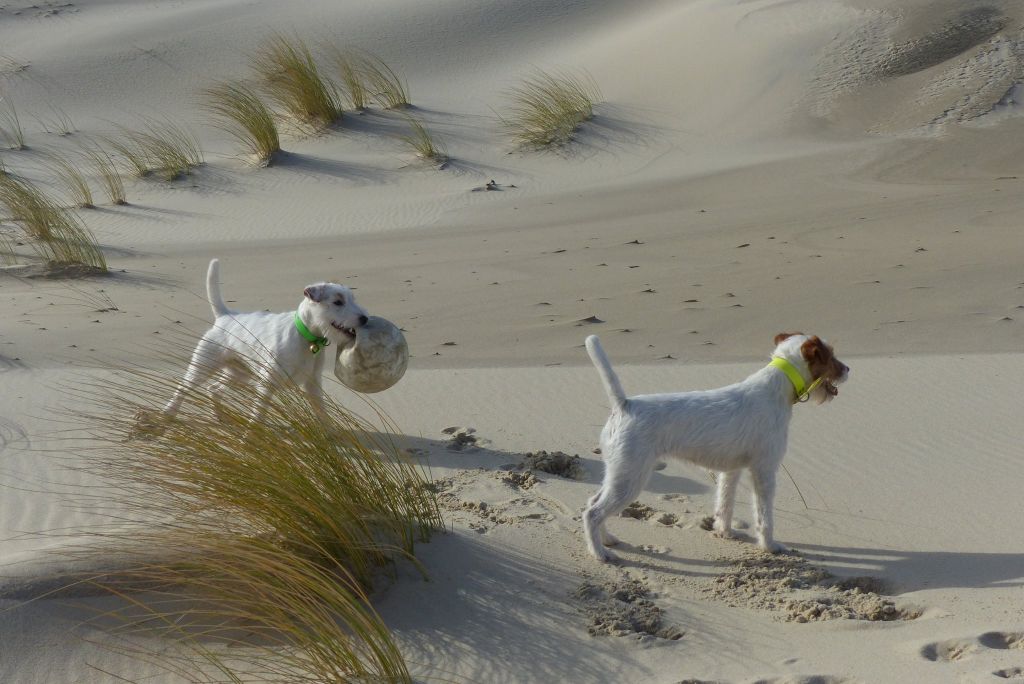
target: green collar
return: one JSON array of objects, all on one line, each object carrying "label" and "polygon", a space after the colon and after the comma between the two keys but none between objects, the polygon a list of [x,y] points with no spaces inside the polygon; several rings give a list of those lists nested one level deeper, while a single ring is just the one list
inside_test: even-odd
[{"label": "green collar", "polygon": [[811,392],[821,384],[823,378],[819,378],[813,381],[810,386],[807,386],[800,372],[786,359],[779,357],[773,357],[769,365],[782,371],[788,378],[792,384],[796,393],[796,397],[793,403],[803,402],[808,400]]},{"label": "green collar", "polygon": [[329,346],[330,342],[326,337],[319,337],[313,334],[303,322],[297,311],[294,318],[294,324],[300,335],[310,343],[310,350],[313,355],[317,354],[321,348]]}]

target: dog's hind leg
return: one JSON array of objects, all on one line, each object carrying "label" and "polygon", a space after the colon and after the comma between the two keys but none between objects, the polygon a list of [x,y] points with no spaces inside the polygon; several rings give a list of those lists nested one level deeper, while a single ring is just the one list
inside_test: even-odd
[{"label": "dog's hind leg", "polygon": [[787,550],[785,546],[773,540],[773,503],[776,485],[776,469],[774,465],[770,467],[751,468],[754,496],[753,505],[755,520],[755,529],[759,546],[763,549],[772,553],[779,553]]},{"label": "dog's hind leg", "polygon": [[[605,523],[599,526],[603,546],[614,546],[619,543],[619,539],[614,535],[608,531]],[[587,509],[591,508],[598,500],[604,490],[603,486],[598,492],[589,499],[586,508]]]},{"label": "dog's hind leg", "polygon": [[165,418],[173,418],[177,413],[187,393],[196,391],[216,373],[220,370],[220,358],[223,354],[223,347],[204,336],[199,342],[191,358],[182,380],[169,401],[164,407],[163,414]]},{"label": "dog's hind leg", "polygon": [[736,490],[741,471],[735,471],[719,472],[716,477],[717,485],[717,492],[714,516],[713,531],[715,535],[724,538],[733,538],[732,521]]},{"label": "dog's hind leg", "polygon": [[[589,552],[597,559],[605,562],[613,560],[616,556],[604,548],[605,541],[617,540],[604,529],[606,521],[609,517],[620,512],[639,495],[650,475],[655,459],[653,454],[629,454],[625,459],[613,453],[606,456],[606,470],[602,487],[597,496],[593,498],[583,514],[584,535]],[[642,471],[632,469],[639,465]]]}]

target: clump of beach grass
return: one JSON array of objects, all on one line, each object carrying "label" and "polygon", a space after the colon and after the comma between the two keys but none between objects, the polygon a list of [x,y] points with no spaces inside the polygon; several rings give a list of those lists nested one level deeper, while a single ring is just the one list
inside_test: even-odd
[{"label": "clump of beach grass", "polygon": [[13,102],[9,99],[0,98],[4,105],[0,107],[0,135],[4,140],[9,149],[18,150],[22,150],[26,149],[25,139],[16,108]]},{"label": "clump of beach grass", "polygon": [[203,156],[198,142],[192,134],[181,126],[169,121],[148,120],[142,129],[132,129],[122,126],[118,127],[122,139],[107,138],[107,143],[123,157],[141,178],[154,172],[166,180],[175,180],[189,174],[191,170],[203,163]]},{"label": "clump of beach grass", "polygon": [[[88,272],[103,273],[107,271],[106,261],[90,231],[75,214],[63,208],[30,182],[9,174],[0,175],[0,203],[6,210],[8,220],[18,226],[26,237],[25,242],[48,267],[56,271],[72,269],[78,273],[83,266]],[[8,258],[14,257],[9,243],[5,248]]]},{"label": "clump of beach grass", "polygon": [[408,107],[410,103],[407,85],[387,64],[380,59],[371,55],[366,55],[363,62],[364,75],[374,98],[381,107],[388,109],[396,109]]},{"label": "clump of beach grass", "polygon": [[83,582],[94,593],[108,594],[120,599],[117,605],[95,615],[88,624],[105,635],[96,640],[100,646],[150,664],[189,682],[347,683],[356,681],[400,683],[411,681],[406,664],[386,625],[372,608],[365,590],[339,563],[317,561],[293,548],[285,551],[271,541],[212,532],[191,530],[137,537],[137,551],[117,554],[125,566],[115,571],[93,573]]},{"label": "clump of beach grass", "polygon": [[[84,453],[84,469],[103,483],[103,494],[87,495],[79,503],[116,515],[117,529],[96,554],[134,558],[135,562],[93,581],[124,599],[120,610],[100,616],[119,625],[112,633],[132,640],[148,634],[171,640],[184,660],[175,660],[157,646],[142,646],[139,653],[179,672],[210,666],[229,681],[285,681],[289,682],[410,681],[404,661],[365,594],[377,575],[402,559],[414,562],[414,546],[443,525],[438,505],[423,473],[392,442],[393,429],[383,415],[379,429],[327,399],[322,411],[314,410],[304,390],[287,378],[271,373],[274,392],[264,405],[264,383],[229,384],[214,394],[202,389],[187,392],[182,409],[173,419],[163,419],[160,406],[177,387],[177,376],[133,369],[99,387],[80,389],[97,409],[87,416],[97,447]],[[144,560],[151,549],[160,549],[160,559]],[[226,653],[216,644],[236,646]]]},{"label": "clump of beach grass", "polygon": [[523,146],[544,147],[567,144],[581,124],[593,117],[593,105],[600,100],[600,92],[592,79],[564,73],[560,74],[539,70],[529,76],[519,85],[508,91],[508,97],[511,102],[510,113],[504,121],[514,139]]},{"label": "clump of beach grass", "polygon": [[74,205],[83,208],[94,208],[95,204],[91,189],[84,175],[72,161],[54,151],[48,151],[43,156],[43,162],[64,186]]},{"label": "clump of beach grass", "polygon": [[45,118],[41,116],[36,117],[45,132],[55,134],[62,137],[70,135],[76,130],[75,126],[70,116],[62,109],[51,104],[49,107],[51,113],[50,117]]},{"label": "clump of beach grass", "polygon": [[128,137],[117,138],[111,137],[104,137],[104,142],[116,152],[134,175],[141,178],[147,176],[150,172],[150,164],[145,150],[141,149],[132,138]]},{"label": "clump of beach grass", "polygon": [[271,35],[257,51],[252,60],[252,67],[259,76],[262,88],[274,102],[298,122],[317,130],[330,126],[342,117],[336,84],[322,75],[308,46],[299,38],[276,33]]},{"label": "clump of beach grass", "polygon": [[205,90],[206,108],[214,117],[216,126],[233,136],[255,158],[257,165],[269,166],[281,152],[280,142],[277,128],[272,113],[254,90],[244,84],[224,81],[216,84]]},{"label": "clump of beach grass", "polygon": [[123,205],[127,204],[125,189],[122,177],[111,155],[99,145],[91,144],[82,145],[82,153],[92,164],[94,170],[101,181],[111,204],[118,205]]},{"label": "clump of beach grass", "polygon": [[410,132],[400,138],[421,158],[435,163],[442,164],[449,159],[447,151],[443,143],[435,139],[423,124],[415,118],[407,115],[406,119],[410,127]]},{"label": "clump of beach grass", "polygon": [[342,91],[349,99],[352,109],[359,111],[365,110],[369,105],[372,95],[368,87],[364,73],[362,56],[350,51],[343,51],[334,46],[327,46],[334,64],[340,78],[340,87]]},{"label": "clump of beach grass", "polygon": [[408,88],[405,82],[381,59],[371,54],[352,50],[343,51],[329,45],[329,51],[341,80],[342,89],[349,99],[354,109],[363,110],[367,108],[371,99],[384,109],[397,109],[409,106]]}]

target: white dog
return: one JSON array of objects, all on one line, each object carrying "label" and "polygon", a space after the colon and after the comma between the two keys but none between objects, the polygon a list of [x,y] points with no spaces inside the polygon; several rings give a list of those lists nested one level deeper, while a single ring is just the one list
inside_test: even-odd
[{"label": "white dog", "polygon": [[712,390],[627,397],[596,336],[586,338],[587,350],[600,375],[612,404],[612,412],[602,431],[600,443],[605,464],[605,476],[599,492],[590,499],[582,516],[588,551],[602,562],[615,558],[605,547],[618,543],[605,529],[605,521],[637,498],[658,461],[666,456],[680,458],[717,472],[717,494],[713,530],[720,537],[732,537],[731,525],[736,487],[742,469],[749,469],[753,480],[755,526],[759,546],[776,553],[786,548],[773,540],[773,502],[776,474],[786,450],[788,426],[793,404],[813,396],[821,404],[839,394],[835,385],[846,381],[849,370],[820,338],[799,333],[777,334],[771,363],[738,383]]},{"label": "white dog", "polygon": [[207,278],[207,296],[215,317],[214,325],[200,338],[182,382],[164,410],[164,418],[171,418],[177,413],[187,392],[195,390],[216,377],[219,383],[245,381],[247,373],[255,373],[262,407],[273,391],[276,378],[288,378],[307,392],[316,410],[323,411],[323,395],[321,376],[328,353],[321,353],[325,346],[347,344],[355,339],[356,328],[365,325],[368,319],[366,312],[357,304],[349,288],[334,283],[324,282],[307,286],[297,310],[285,313],[254,312],[242,313],[229,310],[224,303],[219,288],[219,262],[214,258],[210,263]]}]

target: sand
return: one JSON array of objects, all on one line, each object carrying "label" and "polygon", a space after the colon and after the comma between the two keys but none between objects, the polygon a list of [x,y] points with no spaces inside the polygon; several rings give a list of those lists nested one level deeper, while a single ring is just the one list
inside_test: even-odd
[{"label": "sand", "polygon": [[[528,682],[976,682],[1024,679],[1024,539],[1019,532],[1024,461],[1019,410],[1024,338],[1024,109],[1024,11],[1009,0],[968,6],[951,0],[532,2],[186,0],[37,2],[10,0],[0,7],[0,94],[18,107],[29,150],[0,150],[4,166],[45,183],[42,155],[156,116],[184,123],[200,137],[206,162],[184,181],[129,181],[127,205],[80,212],[103,247],[113,273],[105,279],[29,278],[0,273],[0,550],[8,592],[0,616],[0,680],[12,682],[114,682],[103,669],[150,682],[151,669],[98,648],[78,626],[81,610],[59,599],[23,604],[9,590],[50,570],[47,549],[67,542],[39,532],[79,528],[90,519],[67,505],[66,436],[54,413],[79,407],[71,390],[132,365],[174,371],[185,348],[210,322],[202,284],[210,257],[221,258],[225,298],[240,309],[290,310],[307,283],[328,278],[353,286],[363,307],[403,327],[413,357],[404,380],[375,398],[403,431],[403,444],[434,478],[450,529],[418,550],[430,581],[409,568],[373,596],[419,681]],[[597,333],[631,394],[712,387],[740,379],[764,364],[777,331],[804,330],[825,336],[853,371],[835,403],[796,407],[776,511],[777,535],[794,553],[767,558],[750,545],[745,479],[736,541],[717,540],[702,528],[714,489],[707,473],[675,461],[654,474],[638,505],[609,525],[622,540],[619,565],[601,566],[585,555],[578,513],[601,479],[602,463],[594,449],[608,406],[581,344]],[[417,158],[395,138],[406,130],[402,114],[372,108],[317,136],[285,132],[281,164],[253,169],[199,108],[199,91],[217,79],[244,76],[248,55],[272,28],[375,52],[408,80],[414,113],[445,143],[452,158],[442,170]],[[604,94],[595,116],[566,148],[539,152],[514,148],[500,125],[505,91],[533,68],[586,69]],[[328,392],[358,412],[366,405],[327,375]],[[73,123],[68,135],[58,132],[58,111]]]}]

